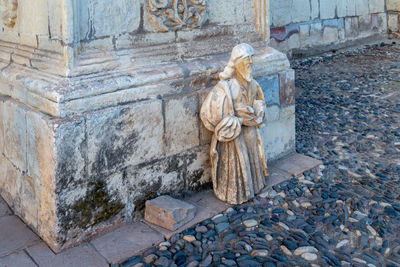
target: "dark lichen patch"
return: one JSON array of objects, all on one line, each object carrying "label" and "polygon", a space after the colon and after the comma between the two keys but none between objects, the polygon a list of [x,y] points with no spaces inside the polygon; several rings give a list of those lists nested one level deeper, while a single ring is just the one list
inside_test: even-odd
[{"label": "dark lichen patch", "polygon": [[149,183],[145,181],[142,181],[139,185],[140,190],[143,190],[140,192],[144,192],[134,201],[135,203],[135,211],[140,211],[144,209],[145,205],[145,203],[147,200],[156,198],[160,189],[162,185],[162,178],[158,177],[157,181],[152,183],[151,182]]},{"label": "dark lichen patch", "polygon": [[109,194],[103,181],[97,181],[89,183],[86,197],[78,201],[71,206],[65,206],[59,207],[60,213],[60,226],[62,232],[67,233],[69,229],[79,228],[84,230],[97,224],[106,221],[120,213],[124,209],[125,205],[117,200],[113,200]]},{"label": "dark lichen patch", "polygon": [[96,125],[96,129],[101,129],[96,135],[95,139],[100,141],[96,145],[97,149],[91,169],[91,174],[97,176],[106,175],[115,171],[119,168],[125,167],[126,163],[132,155],[137,150],[138,142],[140,137],[137,131],[133,130],[135,123],[134,117],[129,108],[125,108],[103,119],[97,123],[95,119],[93,124]]}]

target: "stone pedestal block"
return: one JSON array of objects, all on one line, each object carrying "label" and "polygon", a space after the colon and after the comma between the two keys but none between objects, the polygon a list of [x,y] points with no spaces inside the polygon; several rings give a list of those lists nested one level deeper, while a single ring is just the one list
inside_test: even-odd
[{"label": "stone pedestal block", "polygon": [[[198,113],[205,95],[218,81],[218,75],[227,64],[232,47],[238,42],[247,42],[255,48],[254,65],[254,76],[264,88],[268,109],[268,120],[262,127],[264,149],[270,161],[294,150],[294,74],[285,55],[268,47],[268,0],[234,1],[241,8],[233,8],[232,1],[222,0],[187,1],[178,8],[171,1],[138,0],[38,1],[9,0],[0,2],[0,28],[4,29],[0,37],[0,193],[14,211],[56,252],[106,232],[128,221],[135,220],[147,201],[161,194],[179,195],[183,192],[210,186],[209,133],[201,124]],[[165,15],[168,9],[177,13],[175,19]],[[192,10],[185,17],[180,10]]]}]

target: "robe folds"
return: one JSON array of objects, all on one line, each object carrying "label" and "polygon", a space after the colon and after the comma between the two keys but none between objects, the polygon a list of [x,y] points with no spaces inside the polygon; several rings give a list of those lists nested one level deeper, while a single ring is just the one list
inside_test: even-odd
[{"label": "robe folds", "polygon": [[243,108],[252,107],[256,110],[256,102],[263,104],[262,107],[263,110],[265,105],[264,98],[261,88],[255,80],[249,83],[248,88],[243,88],[235,78],[225,81],[220,81],[211,91],[203,104],[200,112],[200,116],[206,128],[214,133],[212,139],[210,150],[210,155],[212,171],[212,178],[214,193],[220,199],[231,204],[240,204],[251,199],[264,188],[266,179],[268,175],[263,149],[262,141],[258,129],[265,117],[250,121],[248,119],[241,117],[239,110],[243,110]]}]

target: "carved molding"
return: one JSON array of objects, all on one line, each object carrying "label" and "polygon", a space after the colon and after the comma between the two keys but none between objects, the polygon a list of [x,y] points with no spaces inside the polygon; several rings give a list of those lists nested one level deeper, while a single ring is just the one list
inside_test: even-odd
[{"label": "carved molding", "polygon": [[12,28],[15,26],[17,18],[18,0],[0,0],[0,15],[4,25],[7,27]]},{"label": "carved molding", "polygon": [[147,0],[147,16],[149,21],[155,29],[161,32],[171,31],[183,28],[194,28],[201,27],[208,19],[206,8],[207,0]]}]

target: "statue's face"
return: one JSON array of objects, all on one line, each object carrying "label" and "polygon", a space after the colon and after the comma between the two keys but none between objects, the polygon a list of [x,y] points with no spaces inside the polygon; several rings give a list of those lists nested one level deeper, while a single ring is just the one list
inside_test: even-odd
[{"label": "statue's face", "polygon": [[251,56],[248,57],[240,61],[236,66],[236,70],[237,74],[244,78],[245,80],[249,82],[253,79],[252,70],[252,66],[253,60]]}]

